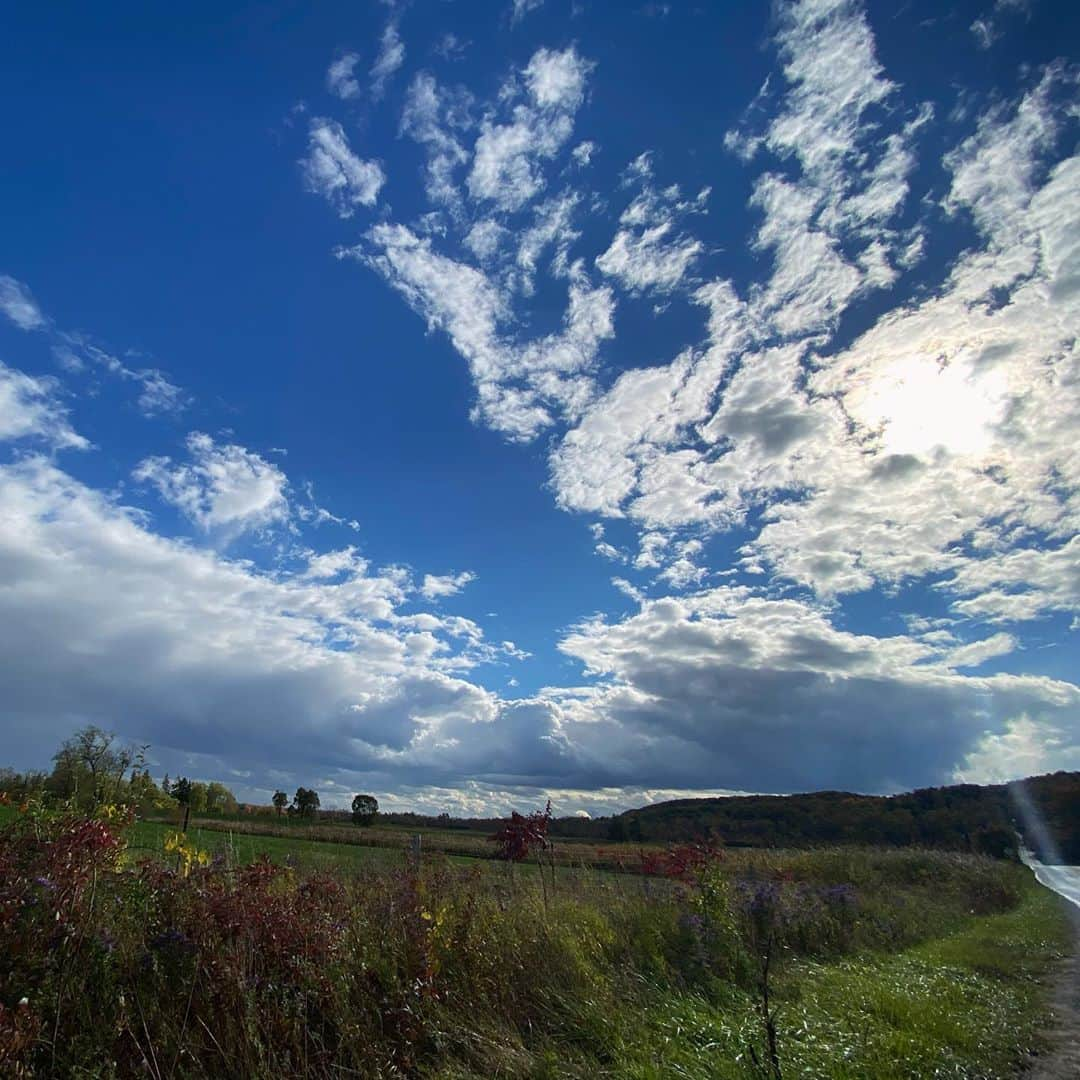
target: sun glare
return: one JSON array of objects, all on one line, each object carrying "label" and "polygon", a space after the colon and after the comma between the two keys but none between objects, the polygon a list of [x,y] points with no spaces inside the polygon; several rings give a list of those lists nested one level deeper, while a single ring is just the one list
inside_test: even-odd
[{"label": "sun glare", "polygon": [[1006,399],[1006,381],[1000,369],[978,369],[971,356],[961,353],[946,361],[931,356],[906,356],[896,360],[846,397],[848,412],[860,425],[879,432],[882,453],[925,456],[940,448],[955,455],[983,457],[995,443],[995,429],[1003,417]]}]

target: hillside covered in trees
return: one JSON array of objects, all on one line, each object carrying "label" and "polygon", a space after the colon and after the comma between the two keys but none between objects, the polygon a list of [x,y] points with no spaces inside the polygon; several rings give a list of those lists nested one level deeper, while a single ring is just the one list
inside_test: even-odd
[{"label": "hillside covered in trees", "polygon": [[974,850],[1000,856],[1016,848],[1016,832],[1022,835],[1027,846],[1045,860],[1080,865],[1080,773],[1060,772],[1005,785],[957,785],[924,789],[893,796],[871,796],[840,792],[822,792],[784,796],[759,795],[670,801],[627,812],[606,822],[606,833],[612,840],[675,841],[712,832],[730,846],[801,847],[850,843],[893,846],[921,845],[958,850]]},{"label": "hillside covered in trees", "polygon": [[[1000,857],[1016,853],[1018,831],[1028,847],[1044,860],[1080,865],[1080,772],[1060,772],[1003,785],[955,785],[922,789],[890,797],[831,791],[789,795],[756,795],[674,800],[627,811],[614,817],[564,817],[551,822],[551,835],[600,842],[674,843],[711,836],[730,846],[805,848],[836,844],[927,847],[985,853]],[[501,819],[461,819],[390,813],[383,820],[418,827],[457,828],[491,832],[500,826]]]}]

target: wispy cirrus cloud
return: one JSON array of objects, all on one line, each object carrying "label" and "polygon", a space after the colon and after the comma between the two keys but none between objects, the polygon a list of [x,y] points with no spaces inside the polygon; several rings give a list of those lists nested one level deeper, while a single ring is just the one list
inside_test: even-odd
[{"label": "wispy cirrus cloud", "polygon": [[15,325],[20,329],[28,331],[41,329],[46,326],[46,320],[28,288],[21,281],[3,274],[0,278],[0,311]]},{"label": "wispy cirrus cloud", "polygon": [[387,84],[392,77],[404,64],[406,52],[405,45],[400,35],[399,14],[395,11],[387,22],[381,35],[379,52],[370,70],[371,88],[372,98],[377,101],[382,98],[386,91]]},{"label": "wispy cirrus cloud", "polygon": [[354,100],[361,95],[361,86],[356,76],[356,71],[360,61],[359,55],[354,52],[347,52],[336,59],[329,65],[326,75],[326,86],[328,91],[335,96],[344,101]]}]

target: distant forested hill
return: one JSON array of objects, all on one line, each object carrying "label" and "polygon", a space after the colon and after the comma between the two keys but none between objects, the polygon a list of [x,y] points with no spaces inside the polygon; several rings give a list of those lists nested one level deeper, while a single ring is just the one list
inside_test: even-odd
[{"label": "distant forested hill", "polygon": [[[981,852],[999,857],[1015,854],[1018,830],[1028,846],[1044,860],[1080,866],[1080,772],[1058,772],[1006,785],[956,785],[923,789],[893,796],[873,796],[831,791],[783,796],[759,795],[676,800],[628,811],[613,817],[554,819],[550,829],[552,836],[591,842],[675,843],[713,836],[729,846],[780,847],[812,847],[830,844],[857,844],[887,846],[922,846],[950,850]],[[381,820],[411,827],[473,830],[490,834],[505,824],[503,818],[465,819],[388,812]]]},{"label": "distant forested hill", "polygon": [[[604,821],[608,839],[672,842],[713,834],[730,846],[803,847],[829,844],[920,845],[1004,856],[1016,847],[1016,830],[1020,831],[1029,847],[1045,859],[1060,858],[1064,863],[1080,864],[1080,772],[1060,772],[1006,785],[958,785],[925,789],[888,797],[835,792],[822,792],[784,796],[745,796],[671,801],[633,810]],[[1026,820],[1022,809],[1025,805],[1035,812]],[[1017,788],[1026,793],[1027,799],[1017,799]],[[568,824],[570,830],[580,835],[581,827]],[[1045,825],[1045,834],[1035,824],[1039,820]],[[596,828],[601,820],[587,823]]]}]

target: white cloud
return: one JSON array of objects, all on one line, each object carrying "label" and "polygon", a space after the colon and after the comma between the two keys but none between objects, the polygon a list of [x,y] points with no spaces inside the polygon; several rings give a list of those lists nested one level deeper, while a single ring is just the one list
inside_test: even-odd
[{"label": "white cloud", "polygon": [[179,414],[190,404],[190,396],[157,367],[132,367],[111,352],[99,346],[85,334],[56,331],[52,335],[54,339],[53,352],[59,363],[69,372],[80,373],[96,367],[123,381],[136,384],[139,389],[136,406],[147,419],[166,414]]},{"label": "white cloud", "polygon": [[509,235],[509,231],[495,220],[487,217],[475,223],[463,239],[464,245],[482,262],[490,261],[497,255]]},{"label": "white cloud", "polygon": [[317,780],[329,803],[354,790],[404,791],[415,806],[415,788],[484,812],[550,791],[568,807],[621,807],[686,790],[789,790],[828,785],[885,790],[949,776],[990,738],[1005,738],[1024,716],[1076,745],[1077,687],[1043,678],[958,676],[946,666],[947,651],[909,637],[875,638],[836,630],[819,610],[795,601],[766,600],[744,589],[713,589],[677,600],[642,601],[639,612],[612,625],[595,619],[575,629],[560,645],[602,679],[598,686],[547,690],[529,699],[506,701],[453,674],[454,667],[524,655],[509,642],[492,648],[468,619],[398,612],[412,589],[406,572],[393,568],[376,573],[352,548],[309,555],[298,574],[269,573],[149,532],[140,515],[85,487],[40,458],[0,467],[0,565],[20,569],[0,593],[1,690],[12,725],[9,751],[16,759],[39,755],[81,721],[119,726],[123,735],[150,742],[164,769],[200,754],[200,775],[227,778],[243,770],[252,789]]},{"label": "white cloud", "polygon": [[571,157],[577,165],[584,168],[589,165],[598,148],[596,143],[591,140],[585,140],[574,147],[571,153]]},{"label": "white cloud", "polygon": [[805,174],[820,184],[839,177],[843,162],[853,156],[863,133],[864,115],[869,108],[883,102],[896,90],[877,60],[874,39],[864,13],[856,0],[799,0],[780,8],[777,42],[790,88],[780,113],[771,122],[765,134],[765,142],[776,155],[797,157]]},{"label": "white cloud", "polygon": [[431,600],[457,595],[470,583],[475,580],[476,576],[472,571],[464,571],[457,574],[441,575],[426,574],[419,591],[426,599]]},{"label": "white cloud", "polygon": [[954,778],[957,783],[998,784],[1059,770],[1080,770],[1080,740],[1076,732],[1023,714],[1007,723],[1003,731],[987,731],[955,771]]},{"label": "white cloud", "polygon": [[561,51],[540,48],[531,58],[523,73],[525,82],[532,100],[542,109],[555,109],[573,112],[579,108],[584,99],[586,80],[594,65],[584,60],[571,47]]},{"label": "white cloud", "polygon": [[456,61],[462,58],[471,43],[462,39],[453,32],[446,32],[434,46],[433,51],[445,60],[450,61]]},{"label": "white cloud", "polygon": [[952,667],[977,667],[990,659],[1009,654],[1017,648],[1019,642],[1013,635],[1006,633],[998,633],[987,638],[969,643],[953,649],[947,654],[946,661]]},{"label": "white cloud", "polygon": [[638,614],[612,624],[599,619],[587,621],[564,639],[560,647],[606,681],[588,695],[563,704],[570,716],[616,725],[620,739],[612,746],[615,774],[628,784],[644,753],[654,756],[653,783],[769,790],[801,790],[833,786],[875,791],[896,790],[950,777],[988,731],[1001,735],[1023,715],[1065,730],[1076,745],[1080,687],[1039,677],[956,675],[940,662],[940,651],[909,637],[877,638],[836,630],[819,610],[793,600],[768,600],[744,589],[719,588],[681,598],[644,601]]},{"label": "white cloud", "polygon": [[[0,566],[19,569],[0,592],[0,645],[6,658],[0,681],[10,724],[8,750],[17,757],[40,756],[79,722],[97,722],[152,745],[159,762],[190,752],[206,756],[218,777],[240,768],[265,778],[270,769],[286,767],[296,783],[344,771],[423,780],[425,771],[455,780],[482,760],[476,725],[488,732],[499,713],[492,695],[431,665],[452,665],[473,651],[480,632],[466,620],[396,614],[407,594],[408,576],[394,569],[374,574],[362,560],[336,558],[337,581],[328,581],[329,563],[305,578],[268,573],[147,531],[141,516],[77,482],[42,459],[31,458],[0,468]],[[438,730],[444,723],[469,745],[454,752]],[[465,632],[465,653],[453,654],[451,638]],[[528,732],[515,736],[526,761]]]},{"label": "white cloud", "polygon": [[448,90],[440,86],[431,74],[421,73],[414,78],[407,92],[399,130],[424,146],[428,154],[425,185],[428,198],[435,204],[459,211],[461,199],[453,173],[468,161],[470,155],[460,141],[461,136],[473,126],[471,114],[472,98],[466,92]]},{"label": "white cloud", "polygon": [[89,446],[87,440],[72,429],[68,420],[67,411],[58,400],[58,385],[54,379],[30,376],[0,363],[0,443],[30,438],[43,441],[54,447],[84,449]]},{"label": "white cloud", "polygon": [[515,24],[531,12],[539,9],[543,4],[544,0],[513,0],[511,12],[511,22]]},{"label": "white cloud", "polygon": [[580,233],[573,225],[574,216],[580,204],[580,195],[571,191],[567,191],[535,207],[533,225],[521,233],[515,262],[520,270],[520,286],[527,295],[532,294],[534,277],[540,257],[549,246],[555,249],[554,263],[566,267],[569,247],[579,239]]},{"label": "white cloud", "polygon": [[553,422],[551,407],[575,418],[590,400],[593,386],[588,376],[601,342],[613,335],[613,299],[609,290],[574,281],[570,285],[563,330],[521,344],[502,330],[511,320],[509,297],[480,270],[434,251],[430,238],[420,238],[405,226],[382,224],[369,231],[369,243],[345,253],[368,264],[384,276],[428,322],[429,327],[446,331],[455,349],[467,360],[478,392],[474,415],[515,440],[528,440]]},{"label": "white cloud", "polygon": [[10,276],[0,275],[0,310],[20,329],[29,331],[41,329],[46,326],[46,320],[27,286]]},{"label": "white cloud", "polygon": [[541,166],[544,161],[553,158],[569,139],[573,128],[573,115],[583,102],[585,84],[592,65],[577,54],[573,46],[561,52],[542,48],[535,53],[522,73],[528,100],[512,106],[509,123],[497,123],[491,115],[485,118],[475,145],[472,168],[467,178],[468,191],[474,200],[489,200],[504,212],[518,211],[546,186]]},{"label": "white cloud", "polygon": [[[1076,746],[1077,688],[1055,680],[970,673],[993,658],[1018,664],[1023,637],[986,627],[1080,610],[1080,465],[1071,449],[1080,426],[1080,287],[1080,158],[1059,156],[1075,129],[1074,77],[1062,66],[1020,76],[1035,86],[1016,101],[997,99],[942,159],[930,105],[906,102],[879,62],[868,18],[855,0],[802,0],[779,7],[776,25],[783,79],[770,79],[728,143],[746,163],[768,151],[766,171],[752,180],[750,250],[762,272],[740,287],[707,269],[714,256],[685,223],[708,199],[657,186],[657,157],[644,152],[623,173],[630,200],[593,265],[631,298],[686,289],[707,322],[704,337],[667,363],[607,373],[598,365],[599,346],[614,337],[614,292],[594,287],[574,249],[583,220],[606,213],[608,200],[571,187],[545,198],[559,162],[585,164],[592,151],[570,149],[574,115],[584,102],[590,66],[573,51],[538,51],[488,108],[425,77],[414,81],[402,128],[428,147],[428,196],[441,210],[438,230],[384,223],[351,253],[377,270],[468,362],[478,398],[473,417],[521,442],[563,424],[550,453],[552,490],[562,508],[626,520],[638,530],[638,553],[627,555],[594,529],[596,551],[652,576],[648,592],[684,592],[729,575],[760,581],[773,599],[736,587],[646,601],[640,582],[614,581],[642,610],[614,625],[593,619],[563,640],[563,649],[601,679],[600,686],[549,689],[528,702],[493,706],[508,734],[529,717],[565,784],[698,786],[812,788],[831,783],[877,790],[948,779],[970,759],[985,763],[1028,723],[1056,733],[1059,755]],[[873,588],[883,603],[916,581],[942,595],[950,619],[892,638],[845,633],[812,604]],[[550,271],[567,282],[568,302],[560,331],[534,334],[519,301],[531,294],[550,252]],[[924,143],[944,166],[946,190],[911,191],[926,180]],[[704,543],[725,531],[742,546],[717,566]],[[929,234],[943,208],[966,229]],[[934,257],[920,282],[905,278],[927,253]],[[775,600],[794,586],[803,600]],[[852,307],[876,290],[875,307]]]},{"label": "white cloud", "polygon": [[[819,106],[838,111],[834,146],[817,147],[792,137],[796,118],[828,89],[816,59],[799,60],[814,69],[814,93],[795,92],[765,136],[801,161],[799,178],[767,174],[754,188],[765,217],[756,242],[777,252],[772,275],[743,302],[726,281],[701,288],[696,298],[709,309],[709,342],[662,367],[625,372],[557,446],[550,462],[558,500],[565,508],[633,518],[645,530],[742,528],[752,508],[761,509],[760,531],[743,546],[742,570],[797,582],[824,597],[935,576],[958,612],[974,620],[1015,621],[1077,608],[1075,554],[1068,545],[1080,522],[1080,478],[1070,446],[1080,421],[1075,338],[1080,316],[1076,266],[1080,265],[1080,159],[1047,162],[1067,113],[1061,102],[1072,78],[1053,66],[1017,105],[996,104],[946,162],[954,177],[945,204],[953,214],[970,213],[982,235],[980,244],[959,255],[940,286],[882,316],[846,347],[835,351],[826,332],[843,310],[868,288],[889,284],[921,240],[883,226],[906,200],[914,134],[932,117],[925,107],[868,161],[860,148],[868,134],[861,112],[896,90],[877,69],[863,18],[851,4],[830,6],[839,42],[861,46],[871,82],[856,81],[853,101]],[[646,154],[629,177],[650,182],[655,169]],[[664,571],[674,549],[643,564]],[[854,262],[846,255],[853,238],[863,247]],[[800,26],[798,11],[781,25]]]},{"label": "white cloud", "polygon": [[352,100],[360,96],[361,90],[359,82],[356,77],[356,69],[360,59],[358,54],[350,52],[343,55],[331,63],[326,73],[326,85],[329,92],[342,100]]},{"label": "white cloud", "polygon": [[705,187],[694,199],[684,199],[678,184],[659,191],[652,186],[653,168],[650,154],[642,154],[626,172],[626,185],[640,183],[641,189],[620,216],[620,227],[607,250],[597,257],[596,265],[604,274],[617,278],[625,289],[636,294],[648,291],[669,292],[681,283],[692,265],[704,250],[703,243],[677,230],[679,220],[692,213],[703,213],[711,190]]},{"label": "white cloud", "polygon": [[617,233],[610,247],[596,259],[596,265],[606,275],[617,277],[630,292],[638,293],[652,289],[661,292],[669,292],[682,281],[691,265],[702,250],[701,243],[688,237],[671,237],[671,224],[664,223],[635,234],[622,229]]},{"label": "white cloud", "polygon": [[996,0],[991,11],[975,20],[970,27],[980,49],[987,50],[1005,34],[1001,27],[1002,18],[1006,13],[1020,12],[1027,16],[1030,11],[1032,0]]},{"label": "white cloud", "polygon": [[345,548],[322,553],[310,552],[307,558],[307,567],[301,572],[301,577],[310,579],[325,580],[336,578],[343,574],[363,576],[368,570],[368,562],[358,555],[355,547],[350,546]]},{"label": "white cloud", "polygon": [[393,15],[386,25],[380,39],[380,51],[370,71],[373,99],[378,100],[384,95],[387,82],[405,62],[405,47],[400,35],[397,17]]},{"label": "white cloud", "polygon": [[187,447],[192,463],[174,465],[169,457],[151,457],[140,463],[133,473],[134,479],[152,484],[165,501],[175,506],[204,531],[217,530],[232,538],[246,531],[259,531],[288,522],[290,513],[287,495],[288,480],[282,471],[256,454],[235,444],[218,444],[208,435],[196,432],[188,436]]},{"label": "white cloud", "polygon": [[380,165],[374,161],[364,161],[353,154],[341,125],[334,120],[312,119],[309,134],[309,156],[300,162],[308,191],[324,196],[333,206],[341,217],[350,217],[358,206],[373,207],[386,178]]}]

